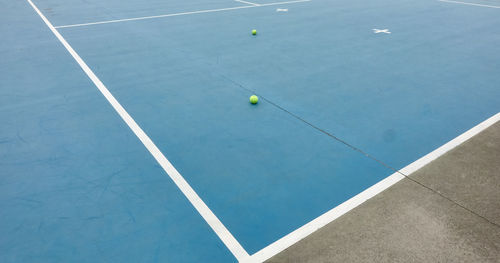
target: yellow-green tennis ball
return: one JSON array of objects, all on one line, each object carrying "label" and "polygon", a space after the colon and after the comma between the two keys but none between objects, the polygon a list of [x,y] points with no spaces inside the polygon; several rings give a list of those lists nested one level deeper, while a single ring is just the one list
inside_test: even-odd
[{"label": "yellow-green tennis ball", "polygon": [[256,35],[257,34],[257,30],[253,29],[252,31],[252,35]]},{"label": "yellow-green tennis ball", "polygon": [[258,97],[256,95],[252,95],[250,98],[250,103],[255,104],[259,103],[258,102]]}]

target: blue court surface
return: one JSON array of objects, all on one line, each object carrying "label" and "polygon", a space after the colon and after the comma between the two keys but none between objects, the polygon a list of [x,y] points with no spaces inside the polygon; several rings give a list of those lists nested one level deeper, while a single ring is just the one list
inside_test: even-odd
[{"label": "blue court surface", "polygon": [[[262,0],[244,1],[222,0],[1,0],[0,32],[0,262],[227,262],[264,260],[253,255],[430,152],[500,111],[500,0],[464,0],[469,2],[426,0],[309,0],[293,1]],[[261,98],[254,106],[247,99],[254,93]],[[291,244],[267,252],[268,258]]]}]

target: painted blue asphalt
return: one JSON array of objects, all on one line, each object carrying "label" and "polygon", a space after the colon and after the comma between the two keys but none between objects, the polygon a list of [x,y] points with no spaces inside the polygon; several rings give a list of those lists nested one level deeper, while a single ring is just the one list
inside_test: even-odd
[{"label": "painted blue asphalt", "polygon": [[[183,18],[176,18],[164,22],[150,21],[126,27],[120,24],[112,24],[101,27],[63,30],[63,34],[122,104],[157,144],[162,151],[249,253],[254,253],[392,173],[390,170],[337,142],[264,101],[256,107],[247,103],[250,93],[240,88],[220,74],[216,59],[208,60],[192,51],[189,45],[216,45],[212,51],[222,54],[231,41],[218,41],[239,37],[240,41],[252,41],[249,31],[237,24],[215,32],[208,32],[194,16],[190,25]],[[221,13],[218,20],[209,16],[200,16],[209,25],[214,22],[220,23],[245,12]]]},{"label": "painted blue asphalt", "polygon": [[[495,30],[500,27],[499,10],[451,5],[434,1],[315,1],[284,6],[289,12],[277,12],[275,6],[83,27],[60,29],[62,34],[249,253],[254,253],[391,174],[391,170],[327,136],[262,99],[256,107],[247,103],[251,90],[394,167],[401,168],[499,111],[500,99],[499,85],[500,37]],[[2,178],[0,197],[3,214],[1,248],[5,256],[80,261],[98,257],[111,261],[147,261],[220,262],[235,260],[144,149],[29,6],[19,2],[11,5],[16,12],[7,18],[11,27],[3,29],[13,40],[2,43],[2,79],[0,120],[7,125],[0,132],[1,169],[8,175]],[[160,14],[237,6],[232,0],[182,2],[134,1],[126,5],[119,1],[60,2],[40,0],[35,2],[56,26]],[[373,28],[389,29],[393,34],[373,34]],[[36,246],[36,251],[25,253],[26,246]],[[254,27],[260,32],[255,38],[249,34]]]},{"label": "painted blue asphalt", "polygon": [[32,9],[22,1],[10,1],[5,8],[16,11],[0,18],[3,25],[10,24],[10,29],[0,31],[5,40],[0,43],[0,175],[0,262],[231,262],[235,259],[180,192],[110,106]]},{"label": "painted blue asphalt", "polygon": [[194,11],[210,9],[226,8],[239,6],[243,6],[244,4],[231,0],[201,0],[179,1],[149,0],[145,1],[141,0],[130,0],[125,3],[121,0],[109,0],[105,1],[95,0],[88,0],[84,1],[78,0],[70,0],[62,2],[59,0],[44,0],[35,2],[43,13],[44,13],[54,26],[61,26],[69,24],[76,24],[93,22],[107,20],[111,20],[128,18],[159,15]]},{"label": "painted blue asphalt", "polygon": [[[241,22],[242,27],[246,22],[261,30],[259,37],[253,42],[235,42],[224,46],[225,55],[211,57],[219,60],[223,72],[248,88],[253,89],[280,105],[394,167],[400,169],[500,111],[500,36],[498,32],[500,21],[498,9],[451,4],[434,1],[336,1],[333,6],[330,1],[314,1],[278,14],[261,9],[245,10],[250,18]],[[207,53],[210,45],[197,45],[195,41],[189,48],[201,54]],[[393,34],[373,34],[371,29],[389,29]]]}]

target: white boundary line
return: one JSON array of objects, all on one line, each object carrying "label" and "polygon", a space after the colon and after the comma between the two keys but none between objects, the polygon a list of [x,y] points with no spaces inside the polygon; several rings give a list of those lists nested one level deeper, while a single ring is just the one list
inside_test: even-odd
[{"label": "white boundary line", "polygon": [[251,5],[256,6],[260,6],[260,4],[250,2],[239,0],[234,0],[234,1],[242,3]]},{"label": "white boundary line", "polygon": [[103,21],[69,25],[55,26],[56,29],[63,28],[77,27],[94,25],[114,23],[132,21],[161,18],[177,16],[197,14],[217,12],[225,11],[242,9],[260,7],[277,5],[290,4],[294,3],[309,2],[313,0],[296,0],[292,1],[269,3],[265,4],[253,5],[241,6],[228,8],[214,9],[195,11],[178,13],[150,16],[132,18],[112,20]]},{"label": "white boundary line", "polygon": [[317,230],[358,206],[367,200],[378,194],[406,177],[403,175],[409,175],[419,169],[471,138],[500,120],[500,113],[496,114],[435,150],[412,163],[402,169],[379,182],[341,204],[287,235],[264,248],[254,254],[249,258],[242,262],[262,262],[268,259],[296,243]]},{"label": "white boundary line", "polygon": [[400,170],[401,173],[405,175],[409,175],[436,159],[442,155],[476,135],[486,129],[500,120],[500,112],[491,117],[472,128],[457,137],[433,151],[424,156]]},{"label": "white boundary line", "polygon": [[459,4],[475,6],[484,7],[500,9],[500,6],[496,6],[480,4],[464,2],[448,0],[439,0],[437,1],[443,2]]},{"label": "white boundary line", "polygon": [[173,181],[222,241],[239,261],[244,260],[250,256],[222,223],[197,194],[182,176],[161,152],[153,142],[121,105],[82,59],[57,30],[35,5],[31,0],[26,0],[33,8],[57,38],[72,56],[119,115],[144,145],[147,149]]}]

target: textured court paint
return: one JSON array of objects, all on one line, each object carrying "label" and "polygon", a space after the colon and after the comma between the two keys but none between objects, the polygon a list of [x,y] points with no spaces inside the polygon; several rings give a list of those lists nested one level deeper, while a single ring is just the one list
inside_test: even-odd
[{"label": "textured court paint", "polygon": [[1,25],[10,25],[8,30],[2,26],[0,32],[5,39],[0,44],[0,118],[1,122],[0,141],[0,262],[207,262],[208,258],[217,262],[231,262],[236,260],[208,226],[110,106],[26,1],[11,1],[2,7],[12,11],[0,17]]},{"label": "textured court paint", "polygon": [[[462,5],[444,5],[440,2],[404,1],[336,1],[333,7],[325,1],[313,1],[284,16],[280,16],[260,10],[248,10],[252,17],[259,15],[258,23],[254,24],[261,34],[253,41],[233,41],[224,54],[208,50],[208,45],[189,44],[188,48],[196,55],[203,56],[209,61],[218,59],[220,71],[241,84],[392,166],[400,169],[467,130],[478,122],[498,113],[500,104],[499,87],[500,35],[495,33],[500,26],[500,17],[496,9],[467,7]],[[388,28],[392,34],[373,34],[372,28]],[[241,25],[255,21],[242,18]]]},{"label": "textured court paint", "polygon": [[[249,93],[241,90],[229,81],[199,65],[195,58],[185,59],[184,53],[177,53],[178,57],[172,57],[170,48],[164,49],[165,42],[160,43],[148,38],[157,28],[134,37],[117,29],[111,38],[104,37],[101,42],[113,46],[113,52],[100,53],[96,56],[89,55],[91,50],[95,50],[97,38],[76,40],[81,34],[69,30],[63,33],[90,65],[95,65],[98,74],[105,83],[116,83],[108,86],[112,92],[141,124],[162,151],[187,179],[248,252],[254,252],[314,218],[313,214],[320,214],[341,203],[344,197],[356,194],[384,178],[391,171],[334,141],[266,103],[261,102],[255,107],[248,102]],[[129,45],[120,45],[123,36],[127,37]],[[356,181],[349,177],[351,172],[360,175]],[[128,74],[113,74],[117,67]],[[319,205],[308,206],[310,200]],[[109,50],[103,46],[97,50]],[[296,217],[288,218],[292,213]],[[133,60],[137,63],[126,63]],[[142,45],[148,43],[147,48]]]},{"label": "textured court paint", "polygon": [[248,253],[243,249],[239,243],[208,207],[182,176],[162,153],[149,137],[109,91],[101,81],[54,27],[33,3],[31,0],[27,0],[56,37],[71,55],[114,109],[142,143],[163,169],[168,176],[172,179],[182,192],[228,248],[239,261],[249,257]]},{"label": "textured court paint", "polygon": [[[420,29],[422,23],[435,19],[433,10],[443,5],[435,1],[430,5],[401,3],[371,3],[368,7],[360,2],[340,2],[333,9],[323,1],[313,1],[295,6],[286,16],[277,14],[274,8],[266,7],[145,21],[128,25],[117,23],[93,27],[69,28],[61,31],[98,74],[122,103],[131,112],[157,144],[248,252],[254,253],[310,221],[391,174],[390,169],[380,168],[362,155],[340,146],[335,142],[265,103],[253,108],[247,103],[249,94],[225,78],[231,78],[273,101],[394,166],[403,167],[424,155],[497,112],[498,99],[491,85],[498,76],[493,74],[494,64],[481,73],[485,66],[479,63],[496,63],[482,55],[469,61],[473,75],[464,75],[466,81],[458,84],[454,70],[470,66],[460,64],[446,53],[455,52],[463,39],[461,22],[451,18],[437,28],[422,28],[417,35],[407,31]],[[495,21],[490,9],[482,9],[468,16],[483,15],[488,22],[477,25],[492,30]],[[438,12],[452,18],[464,15],[461,8],[446,7]],[[433,45],[437,45],[445,56],[430,64]],[[445,43],[419,47],[426,40],[444,36]],[[392,35],[373,34],[372,28],[390,28]],[[259,29],[259,39],[248,35],[249,25]],[[483,78],[475,80],[475,89],[467,89],[466,85],[478,74]],[[415,19],[422,12],[430,13],[427,19]],[[448,65],[445,60],[451,60],[446,71],[440,72],[441,64]],[[495,36],[487,35],[483,44],[491,43]],[[389,16],[388,4],[399,14]],[[468,30],[478,39],[478,30]],[[402,64],[402,59],[411,60],[411,65]],[[489,44],[485,52],[497,47]],[[474,100],[461,102],[465,96]]]},{"label": "textured court paint", "polygon": [[[230,78],[262,94],[266,97],[389,163],[403,167],[498,111],[497,74],[498,64],[497,39],[494,34],[498,17],[494,9],[409,1],[336,1],[335,5],[319,0],[291,7],[286,15],[275,12],[275,8],[255,8],[236,11],[144,21],[130,25],[117,23],[96,28],[69,28],[61,31],[73,46],[98,73],[101,78],[157,143],[165,153],[244,246],[251,252],[256,252],[384,178],[392,173],[361,156],[302,126],[265,103],[250,109],[247,94],[225,78]],[[91,12],[61,18],[61,13],[71,14],[71,5],[58,5],[54,16],[62,24],[78,23],[77,18],[96,22]],[[104,20],[131,15],[119,11],[106,13]],[[371,28],[390,28],[392,35],[373,34]],[[259,28],[260,36],[249,41],[248,28]],[[403,88],[383,85],[399,82]],[[465,88],[474,82],[475,89]]]},{"label": "textured court paint", "polygon": [[[417,39],[397,25],[387,24],[387,6],[374,3],[367,9],[358,2],[336,6],[339,10],[328,8],[325,2],[314,1],[294,6],[286,16],[280,16],[270,7],[146,21],[127,25],[118,23],[96,27],[70,28],[61,31],[99,75],[112,91],[148,132],[153,139],[248,252],[254,253],[393,173],[385,168],[376,169],[363,155],[336,147],[337,143],[300,124],[264,103],[251,109],[247,102],[249,95],[222,76],[228,77],[252,89],[320,126],[324,127],[364,150],[391,164],[400,163],[403,167],[443,144],[496,112],[492,87],[484,84],[486,79],[476,81],[477,88],[473,92],[460,86],[443,88],[443,83],[429,79],[440,75],[421,76],[427,61],[412,64],[416,72],[409,71],[411,65],[397,64],[393,71],[371,68],[375,62],[381,69],[396,65],[386,49],[390,48],[414,59],[431,50],[427,48],[415,49],[415,45],[433,36],[423,30]],[[443,5],[433,1],[433,6],[397,4],[393,8],[403,14],[394,17],[413,31],[423,22],[415,19],[418,10],[427,11]],[[465,96],[483,98],[481,106],[469,103],[468,111],[464,111],[454,101]],[[371,28],[391,28],[392,35],[374,35]],[[259,29],[259,38],[248,38],[249,25]],[[384,82],[401,84],[405,89],[379,87]],[[434,95],[430,86],[419,88],[408,86],[408,82],[434,85]],[[460,32],[449,20],[449,31]],[[456,16],[456,9],[448,9],[447,16]],[[407,110],[411,110],[427,108],[428,114]],[[337,53],[344,59],[327,59]],[[402,77],[393,76],[394,72],[403,71]],[[379,10],[383,15],[375,15],[371,9]],[[461,118],[443,118],[450,114]],[[442,75],[449,82],[450,73]],[[425,100],[419,99],[420,95],[429,95]],[[360,15],[370,19],[358,21]],[[405,45],[412,47],[411,52],[404,49]],[[386,22],[372,23],[375,18]],[[495,79],[497,75],[491,74],[486,78]],[[450,60],[452,70],[456,60]],[[463,36],[458,34],[447,41]]]}]

